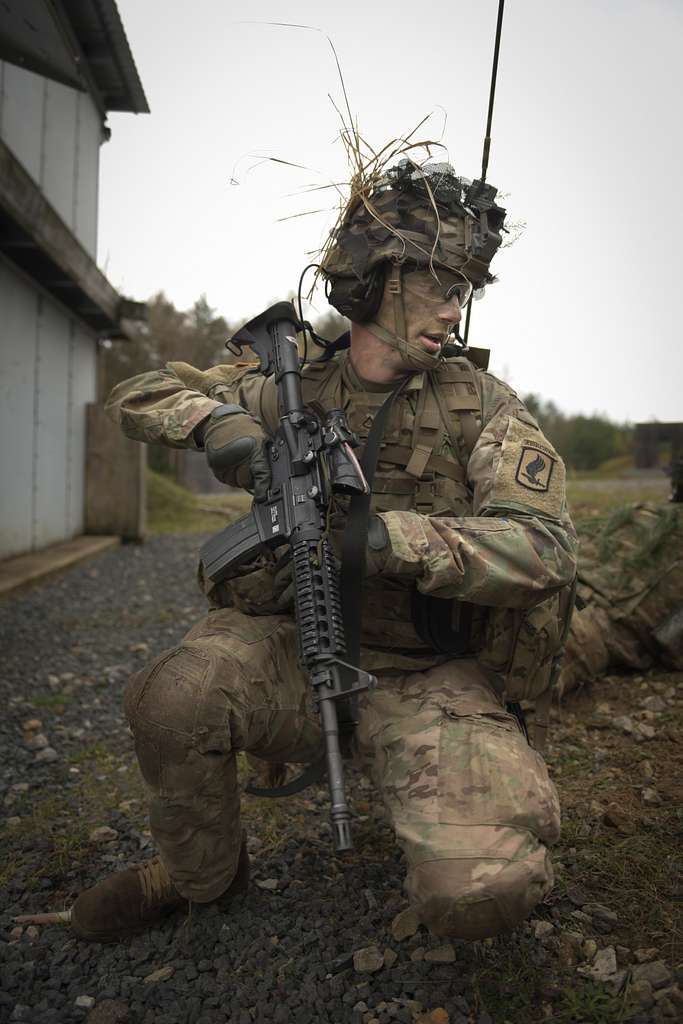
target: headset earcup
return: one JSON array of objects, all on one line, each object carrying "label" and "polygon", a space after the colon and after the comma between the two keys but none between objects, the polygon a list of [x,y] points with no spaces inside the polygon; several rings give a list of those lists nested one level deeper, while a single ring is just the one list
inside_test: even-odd
[{"label": "headset earcup", "polygon": [[360,323],[372,319],[381,304],[384,284],[384,273],[382,267],[376,267],[367,278],[361,279],[337,276],[329,279],[330,285],[327,295],[328,301],[337,309],[339,313],[352,321]]}]

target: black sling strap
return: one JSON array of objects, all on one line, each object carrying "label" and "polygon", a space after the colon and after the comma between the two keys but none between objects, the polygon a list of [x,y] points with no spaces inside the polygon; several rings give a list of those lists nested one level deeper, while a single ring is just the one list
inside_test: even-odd
[{"label": "black sling strap", "polygon": [[360,644],[362,613],[362,584],[365,577],[366,549],[373,481],[381,443],[389,413],[396,399],[410,378],[404,378],[389,395],[374,418],[366,444],[361,464],[369,489],[367,494],[355,495],[351,498],[349,514],[342,543],[342,558],[341,581],[342,606],[346,639],[347,656],[351,665],[358,665],[360,658]]}]

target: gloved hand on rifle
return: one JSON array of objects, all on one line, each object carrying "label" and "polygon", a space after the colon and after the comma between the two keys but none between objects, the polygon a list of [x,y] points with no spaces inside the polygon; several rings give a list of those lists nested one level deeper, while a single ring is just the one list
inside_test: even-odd
[{"label": "gloved hand on rifle", "polygon": [[266,436],[259,422],[240,406],[235,404],[224,404],[214,408],[209,416],[195,428],[195,439],[199,447],[205,450],[209,466],[214,474],[222,483],[251,491],[257,501],[265,499],[270,482],[270,470],[264,447]]},{"label": "gloved hand on rifle", "polygon": [[[365,551],[365,579],[382,573],[391,550],[389,536],[383,519],[377,513],[369,516]],[[341,511],[338,506],[333,506],[333,511],[330,517],[330,526],[327,534],[333,551],[339,563],[342,562],[344,540],[347,530],[347,518],[345,513]]]}]

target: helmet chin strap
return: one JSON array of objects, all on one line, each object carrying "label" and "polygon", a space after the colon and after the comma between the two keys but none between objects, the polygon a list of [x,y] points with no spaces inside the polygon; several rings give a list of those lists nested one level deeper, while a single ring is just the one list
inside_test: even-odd
[{"label": "helmet chin strap", "polygon": [[442,358],[441,353],[431,354],[416,342],[407,339],[406,319],[402,283],[402,267],[400,263],[393,262],[387,280],[389,293],[392,297],[393,323],[393,332],[373,320],[367,322],[366,326],[374,335],[394,349],[399,351],[410,366],[418,370],[434,370]]}]

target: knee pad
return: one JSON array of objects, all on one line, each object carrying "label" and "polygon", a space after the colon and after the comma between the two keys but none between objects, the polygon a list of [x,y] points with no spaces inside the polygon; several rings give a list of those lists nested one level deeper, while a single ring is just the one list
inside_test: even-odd
[{"label": "knee pad", "polygon": [[422,862],[410,871],[406,884],[411,901],[421,921],[434,935],[469,940],[486,938],[511,930],[527,918],[534,907],[552,887],[553,875],[550,857],[543,844],[538,844],[523,860],[485,859],[448,859]]}]

